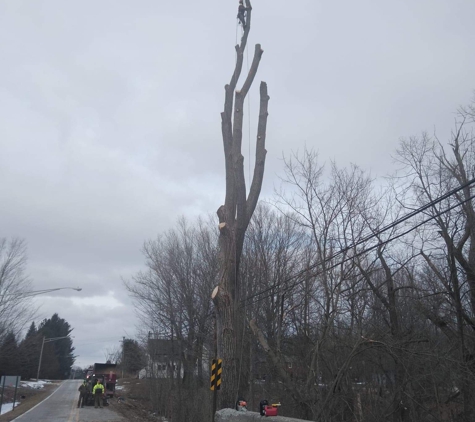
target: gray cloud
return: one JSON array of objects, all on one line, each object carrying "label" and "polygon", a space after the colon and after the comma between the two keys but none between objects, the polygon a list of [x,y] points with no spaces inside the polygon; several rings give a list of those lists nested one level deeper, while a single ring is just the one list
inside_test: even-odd
[{"label": "gray cloud", "polygon": [[[143,241],[172,226],[177,216],[215,212],[223,198],[224,183],[220,123],[224,84],[229,81],[235,58],[237,1],[175,2],[84,1],[80,2],[18,0],[0,3],[0,52],[4,65],[0,70],[0,236],[22,236],[29,242],[29,270],[36,289],[77,284],[85,289],[79,294],[64,290],[51,298],[39,296],[42,318],[57,312],[73,326],[81,366],[103,358],[98,349],[117,344],[125,332],[134,336],[135,316],[121,279],[128,279],[144,265],[140,251]],[[319,150],[322,161],[334,159],[343,166],[353,162],[379,176],[392,169],[391,153],[401,137],[436,129],[442,140],[449,134],[455,109],[472,97],[475,60],[473,53],[475,3],[469,0],[428,0],[385,3],[366,0],[358,2],[319,2],[312,0],[255,0],[250,46],[260,41],[265,51],[256,82],[266,80],[269,86],[268,156],[263,196],[270,196],[282,168],[281,156],[305,146]],[[257,120],[258,96],[257,82],[250,93],[251,143],[254,138]],[[103,313],[110,342],[93,344],[104,339],[103,330],[91,321],[91,311]],[[113,300],[123,305],[104,311],[97,302]],[[249,138],[245,127],[244,153],[247,164]],[[72,297],[80,297],[85,303],[72,301]]]}]

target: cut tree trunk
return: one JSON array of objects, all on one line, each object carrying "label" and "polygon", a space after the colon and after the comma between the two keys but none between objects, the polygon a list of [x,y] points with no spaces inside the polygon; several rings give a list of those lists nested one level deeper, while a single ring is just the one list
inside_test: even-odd
[{"label": "cut tree trunk", "polygon": [[251,25],[252,8],[250,0],[246,0],[247,22],[240,44],[235,47],[237,55],[235,67],[230,83],[225,86],[225,99],[224,110],[221,114],[223,143],[225,162],[226,185],[225,202],[217,211],[219,222],[219,250],[220,268],[219,283],[211,296],[216,307],[218,356],[223,359],[223,369],[219,403],[220,408],[229,407],[233,408],[238,395],[238,379],[239,367],[237,345],[240,322],[240,313],[239,306],[241,295],[239,277],[239,267],[245,234],[259,197],[263,179],[266,153],[265,145],[269,98],[265,81],[260,83],[260,105],[257,134],[254,172],[248,195],[244,174],[244,158],[241,151],[242,143],[242,133],[245,99],[256,75],[263,51],[258,43],[255,47],[253,61],[243,85],[239,91],[236,87],[242,70],[244,54]]}]

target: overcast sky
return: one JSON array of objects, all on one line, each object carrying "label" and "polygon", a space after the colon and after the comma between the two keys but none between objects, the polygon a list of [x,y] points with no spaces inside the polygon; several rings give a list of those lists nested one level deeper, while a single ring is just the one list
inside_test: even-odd
[{"label": "overcast sky", "polygon": [[[41,306],[37,321],[57,313],[72,325],[78,365],[104,361],[104,350],[119,345],[122,336],[134,337],[138,322],[122,281],[145,267],[140,250],[144,241],[173,226],[178,217],[214,213],[224,199],[224,168],[219,116],[223,106],[224,84],[230,80],[235,58],[237,0],[80,0],[0,0],[0,237],[25,237],[29,246],[29,272],[34,290],[67,286],[83,287],[80,293],[67,290],[35,299]],[[457,107],[470,101],[475,87],[475,2],[471,0],[327,1],[319,0],[254,0],[249,60],[256,42],[265,50],[251,96],[251,131],[254,140],[257,119],[258,81],[267,81],[270,95],[267,141],[267,164],[262,197],[270,196],[282,170],[282,155],[306,147],[318,150],[322,161],[336,160],[342,167],[352,162],[380,177],[392,169],[391,155],[401,138],[436,129],[441,138],[448,137]],[[249,140],[245,136],[244,149],[247,170]]]}]

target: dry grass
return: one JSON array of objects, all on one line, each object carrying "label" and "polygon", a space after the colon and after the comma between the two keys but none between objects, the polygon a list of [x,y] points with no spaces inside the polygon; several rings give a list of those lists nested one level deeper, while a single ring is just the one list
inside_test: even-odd
[{"label": "dry grass", "polygon": [[119,380],[117,385],[124,388],[117,390],[114,399],[110,400],[110,404],[111,410],[113,410],[125,417],[127,421],[133,422],[137,421],[141,421],[145,422],[152,421],[156,422],[160,420],[152,415],[150,411],[151,407],[144,380],[133,378],[123,378]]}]

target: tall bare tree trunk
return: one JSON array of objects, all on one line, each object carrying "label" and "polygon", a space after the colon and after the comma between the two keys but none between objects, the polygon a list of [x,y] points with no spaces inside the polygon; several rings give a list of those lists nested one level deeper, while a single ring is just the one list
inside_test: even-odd
[{"label": "tall bare tree trunk", "polygon": [[258,43],[255,47],[254,57],[246,79],[241,89],[235,90],[242,70],[244,54],[251,25],[251,17],[252,9],[250,0],[246,0],[247,18],[246,26],[240,44],[235,47],[237,55],[235,68],[230,83],[225,86],[225,99],[224,110],[221,114],[223,143],[225,160],[226,188],[225,203],[217,210],[220,232],[219,243],[220,273],[219,284],[214,290],[212,296],[217,312],[217,326],[218,356],[223,359],[222,384],[220,394],[220,408],[233,407],[238,393],[238,353],[237,349],[238,327],[242,325],[238,317],[239,311],[238,306],[240,298],[239,267],[245,234],[258,200],[263,180],[266,152],[265,145],[268,102],[267,86],[265,82],[260,83],[260,105],[257,135],[254,172],[250,189],[247,195],[244,174],[244,158],[241,152],[244,102],[256,75],[263,51]]}]

